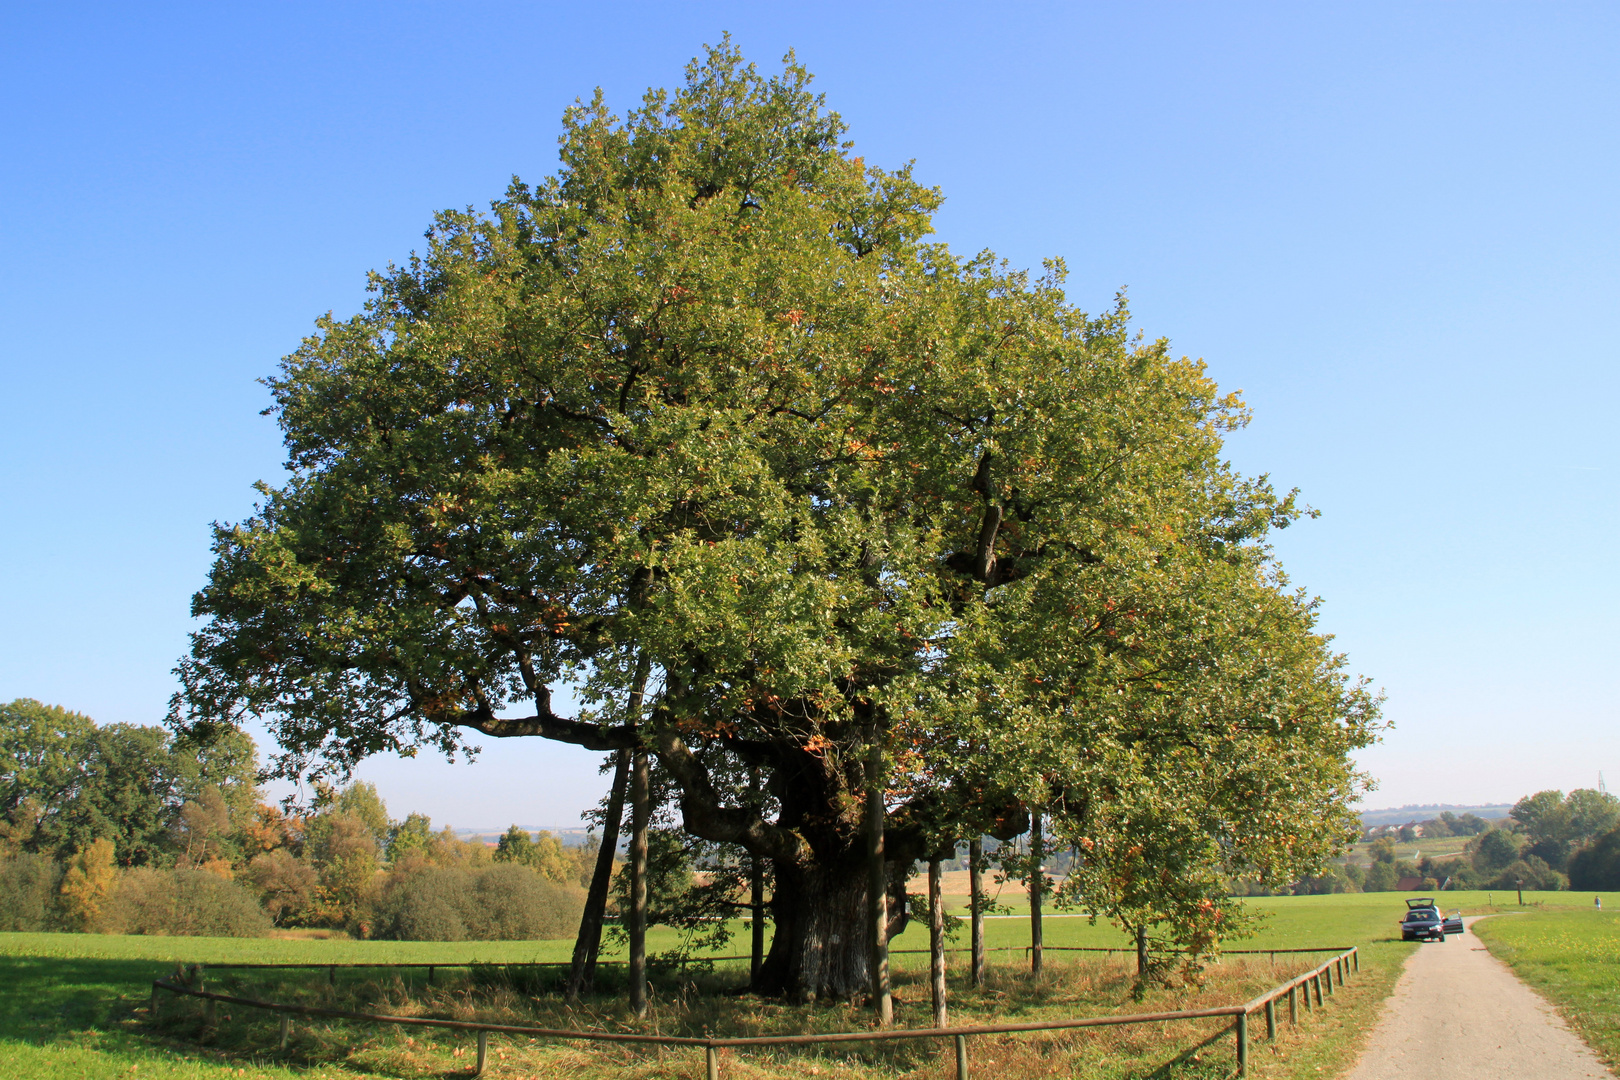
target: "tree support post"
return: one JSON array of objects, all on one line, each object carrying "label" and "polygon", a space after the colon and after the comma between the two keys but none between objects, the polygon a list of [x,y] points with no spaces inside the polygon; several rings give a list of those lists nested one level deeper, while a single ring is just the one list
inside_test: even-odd
[{"label": "tree support post", "polygon": [[1043,950],[1042,913],[1042,896],[1044,881],[1044,872],[1042,866],[1044,859],[1043,828],[1043,814],[1037,809],[1031,814],[1030,837],[1030,864],[1029,892],[1031,947],[1031,974],[1038,977],[1042,973]]},{"label": "tree support post", "polygon": [[611,881],[613,862],[617,847],[630,766],[630,753],[626,750],[615,751],[615,770],[603,824],[603,835],[574,948],[566,992],[569,1000],[576,1000],[579,994],[592,988]]},{"label": "tree support post", "polygon": [[[983,986],[985,971],[984,911],[982,889],[982,871],[983,849],[982,837],[976,836],[969,843],[970,915],[971,981],[975,989]],[[959,1036],[959,1047],[965,1047]],[[958,1052],[965,1055],[965,1048]]]},{"label": "tree support post", "polygon": [[869,743],[867,769],[868,877],[870,936],[870,973],[873,1004],[881,1026],[888,1027],[892,1021],[892,1001],[890,992],[887,932],[887,881],[884,840],[883,753],[877,738],[877,725],[869,726]]},{"label": "tree support post", "polygon": [[646,958],[647,875],[648,840],[647,833],[650,815],[650,769],[647,750],[637,747],[632,753],[631,783],[632,829],[630,848],[630,893],[631,907],[629,923],[629,1002],[632,1012],[639,1017],[645,1015],[648,1005]]},{"label": "tree support post", "polygon": [[[750,900],[751,920],[750,985],[757,985],[764,957],[764,864],[759,855],[750,852]],[[751,770],[751,790],[757,800],[761,784],[758,767]]]},{"label": "tree support post", "polygon": [[[621,749],[615,752],[615,770],[603,824],[603,835],[572,958],[566,992],[569,1000],[576,1000],[579,994],[593,988],[607,900],[611,886],[612,868],[623,818],[623,809],[632,761],[630,750]],[[638,657],[627,703],[627,717],[632,726],[639,726],[644,708],[646,684],[650,673],[650,660],[644,650]]]},{"label": "tree support post", "polygon": [[928,870],[931,992],[933,1011],[933,1026],[940,1029],[948,1026],[944,916],[942,885],[941,861],[936,857],[929,861]]}]

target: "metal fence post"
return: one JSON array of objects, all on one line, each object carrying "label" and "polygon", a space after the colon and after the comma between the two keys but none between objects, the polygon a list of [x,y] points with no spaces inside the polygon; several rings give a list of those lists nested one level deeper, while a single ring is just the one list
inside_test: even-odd
[{"label": "metal fence post", "polygon": [[1237,1075],[1242,1076],[1247,1075],[1248,1053],[1248,1016],[1246,1012],[1238,1015],[1236,1025],[1237,1053]]},{"label": "metal fence post", "polygon": [[708,1044],[705,1048],[706,1080],[720,1080],[719,1048]]},{"label": "metal fence post", "polygon": [[968,1080],[969,1074],[966,1036],[962,1035],[954,1036],[957,1075],[957,1080]]},{"label": "metal fence post", "polygon": [[1268,1040],[1275,1041],[1277,1037],[1276,1002],[1275,998],[1268,998],[1265,1004],[1265,1012]]},{"label": "metal fence post", "polygon": [[488,1030],[478,1030],[477,1035],[477,1054],[474,1075],[482,1075],[486,1063],[488,1040]]}]

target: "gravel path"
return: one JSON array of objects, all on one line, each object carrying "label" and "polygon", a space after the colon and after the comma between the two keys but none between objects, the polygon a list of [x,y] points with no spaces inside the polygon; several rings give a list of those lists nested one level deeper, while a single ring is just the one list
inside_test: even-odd
[{"label": "gravel path", "polygon": [[1439,944],[1423,944],[1409,960],[1361,1058],[1348,1077],[1352,1080],[1582,1080],[1592,1078],[1610,1079],[1612,1074],[1551,1007],[1488,952],[1470,929]]}]

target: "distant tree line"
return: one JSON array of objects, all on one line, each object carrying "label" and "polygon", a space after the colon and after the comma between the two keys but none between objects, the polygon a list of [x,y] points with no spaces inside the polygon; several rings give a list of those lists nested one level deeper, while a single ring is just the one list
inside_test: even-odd
[{"label": "distant tree line", "polygon": [[[1428,891],[1447,889],[1513,890],[1520,887],[1535,890],[1620,890],[1620,799],[1601,790],[1577,789],[1567,793],[1550,789],[1519,799],[1506,819],[1492,823],[1472,814],[1455,815],[1448,811],[1423,822],[1412,822],[1377,837],[1369,845],[1370,867],[1349,863],[1329,867],[1323,874],[1299,880],[1290,891],[1298,894],[1313,893],[1397,891],[1405,881],[1411,888]],[[1397,844],[1417,844],[1449,837],[1470,837],[1463,851],[1405,859],[1398,857]],[[1254,882],[1233,881],[1234,893],[1260,894]]]},{"label": "distant tree line", "polygon": [[566,847],[548,832],[533,836],[514,825],[494,847],[462,839],[416,812],[394,821],[372,784],[317,789],[311,807],[290,814],[266,802],[258,785],[258,752],[249,736],[228,728],[206,743],[174,735],[162,727],[99,725],[81,714],[25,698],[0,705],[0,931],[68,930],[119,933],[255,935],[292,927],[339,928],[355,936],[424,940],[527,939],[565,936],[574,929],[582,902],[581,880],[596,862],[594,847]]}]

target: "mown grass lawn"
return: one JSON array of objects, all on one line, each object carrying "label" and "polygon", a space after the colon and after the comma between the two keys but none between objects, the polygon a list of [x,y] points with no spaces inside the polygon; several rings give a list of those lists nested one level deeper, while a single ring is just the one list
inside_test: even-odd
[{"label": "mown grass lawn", "polygon": [[1474,931],[1486,944],[1492,954],[1508,963],[1517,975],[1550,1000],[1577,1031],[1610,1066],[1620,1065],[1620,894],[1603,894],[1604,911],[1591,906],[1592,894],[1562,894],[1577,902],[1572,906],[1545,907],[1520,915],[1483,920],[1474,925]]},{"label": "mown grass lawn", "polygon": [[[278,962],[327,963],[483,961],[491,964],[566,959],[572,942],[407,943],[260,939],[205,939],[0,934],[0,1075],[19,1078],[98,1077],[216,1078],[229,1076],[322,1078],[455,1076],[471,1071],[470,1041],[350,1025],[301,1025],[289,1055],[276,1054],[273,1021],[235,1016],[211,1032],[202,1030],[195,1002],[173,1004],[155,1028],[144,1013],[150,982],[181,963]],[[1413,947],[1393,939],[1404,906],[1396,893],[1251,899],[1250,909],[1265,916],[1254,939],[1231,943],[1236,950],[1361,945],[1363,971],[1323,1009],[1271,1045],[1255,1035],[1255,1074],[1264,1077],[1332,1077],[1350,1063]],[[1132,960],[1049,951],[1047,980],[1032,985],[1026,976],[1027,919],[1003,917],[986,924],[995,975],[985,992],[973,992],[961,978],[966,956],[953,954],[953,1016],[960,1022],[1230,1004],[1308,964],[1309,958],[1233,957],[1202,986],[1155,991],[1141,1003],[1131,999]],[[326,990],[323,973],[266,976],[220,971],[214,985],[312,1000],[330,993],[336,1001],[445,1015],[507,1016],[630,1027],[618,998],[603,996],[569,1018],[560,1003],[507,992],[482,975],[441,971],[430,991],[423,976],[340,970],[337,988]],[[1054,1039],[1018,1037],[975,1049],[978,1075],[1215,1076],[1231,1067],[1231,1039],[1200,1028],[1184,1028],[1126,1029]],[[702,993],[736,986],[741,974],[721,967],[711,975],[667,979],[657,988],[653,1023],[663,1030],[837,1030],[867,1023],[861,1008],[839,1004],[801,1011],[745,996]],[[491,1048],[493,1076],[666,1077],[701,1075],[701,1057],[687,1052],[639,1055],[610,1054],[576,1046],[535,1046],[496,1039]],[[948,1047],[812,1057],[757,1054],[727,1058],[726,1076],[746,1080],[777,1076],[929,1077],[950,1075]],[[926,948],[926,930],[914,926],[894,943],[901,1024],[927,1024],[926,956],[897,951]],[[1127,946],[1114,929],[1072,917],[1049,917],[1044,932],[1048,946]],[[1485,895],[1447,894],[1446,904],[1477,910]],[[668,947],[672,938],[655,930],[652,950]],[[1202,1050],[1192,1049],[1208,1034],[1215,1040]]]}]

